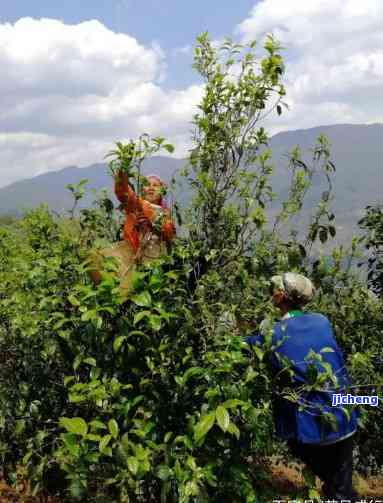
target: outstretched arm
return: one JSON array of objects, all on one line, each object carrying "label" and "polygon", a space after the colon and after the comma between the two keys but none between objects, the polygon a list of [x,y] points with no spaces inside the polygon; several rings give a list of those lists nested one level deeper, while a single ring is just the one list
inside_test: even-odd
[{"label": "outstretched arm", "polygon": [[125,172],[119,171],[115,179],[115,193],[120,202],[127,207],[132,207],[130,208],[136,207],[139,203],[139,198],[134,191],[129,181],[128,177]]}]

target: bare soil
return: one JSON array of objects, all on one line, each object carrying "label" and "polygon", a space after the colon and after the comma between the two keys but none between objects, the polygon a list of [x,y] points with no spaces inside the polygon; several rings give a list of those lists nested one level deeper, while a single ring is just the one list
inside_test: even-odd
[{"label": "bare soil", "polygon": [[[274,492],[276,491],[281,499],[287,499],[295,496],[298,491],[304,489],[304,481],[300,471],[299,465],[293,466],[288,466],[275,462],[270,465],[271,473],[271,479],[270,483]],[[0,503],[60,503],[60,499],[42,493],[36,496],[31,496],[28,482],[20,481],[16,487],[10,487],[2,481],[0,481]],[[374,477],[364,478],[358,475],[354,475],[354,486],[361,498],[362,499],[368,499],[383,500],[383,477]],[[320,493],[320,483],[317,479],[317,488]]]},{"label": "bare soil", "polygon": [[[299,465],[293,466],[288,466],[275,463],[272,463],[271,468],[273,489],[280,488],[280,492],[281,496],[293,496],[300,489],[304,489],[304,480]],[[362,499],[383,499],[383,477],[372,477],[364,478],[358,474],[354,474],[353,479],[353,484],[355,489]],[[321,485],[319,479],[317,479],[317,488],[320,493]]]}]

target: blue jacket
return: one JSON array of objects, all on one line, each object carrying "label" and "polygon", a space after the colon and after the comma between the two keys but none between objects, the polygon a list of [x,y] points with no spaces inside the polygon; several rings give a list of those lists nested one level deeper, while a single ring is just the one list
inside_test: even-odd
[{"label": "blue jacket", "polygon": [[[334,385],[330,380],[323,388],[332,391],[306,391],[300,395],[299,402],[295,403],[277,395],[274,404],[274,412],[277,435],[286,440],[291,439],[304,443],[330,443],[342,438],[356,430],[357,424],[357,414],[347,405],[335,407],[331,405],[333,393],[347,394],[347,389],[351,383],[344,362],[342,354],[335,340],[330,322],[324,315],[313,313],[304,313],[275,323],[273,328],[272,343],[272,352],[270,360],[273,372],[283,379],[283,374],[287,378],[286,385],[290,385],[293,389],[309,382],[309,374],[317,369],[318,374],[330,370],[336,377],[338,382]],[[261,344],[265,341],[262,334],[247,337],[246,341],[250,344]],[[310,350],[322,355],[322,363],[309,356]],[[336,421],[335,427],[323,418],[329,412]],[[293,371],[293,375],[289,377],[288,372],[280,372],[286,365],[286,361]]]}]

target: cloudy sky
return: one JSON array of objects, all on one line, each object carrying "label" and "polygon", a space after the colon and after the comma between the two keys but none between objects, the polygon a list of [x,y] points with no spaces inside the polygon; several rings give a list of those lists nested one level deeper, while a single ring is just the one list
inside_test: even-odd
[{"label": "cloudy sky", "polygon": [[191,2],[180,0],[67,0],[5,0],[0,3],[0,96],[0,186],[50,170],[56,170],[69,165],[83,166],[100,161],[115,141],[137,136],[143,132],[164,135],[177,146],[176,155],[182,156],[189,148],[190,122],[202,92],[201,83],[191,67],[195,37],[206,29],[214,40],[229,36],[241,42],[262,39],[271,32],[282,42],[287,69],[285,79],[290,110],[281,117],[272,117],[267,125],[271,132],[338,123],[364,123],[383,122],[382,94],[383,60],[383,0],[195,0]]}]

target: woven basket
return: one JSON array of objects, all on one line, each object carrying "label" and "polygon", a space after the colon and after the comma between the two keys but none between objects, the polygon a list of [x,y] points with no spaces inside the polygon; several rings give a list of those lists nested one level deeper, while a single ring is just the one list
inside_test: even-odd
[{"label": "woven basket", "polygon": [[[138,261],[128,241],[121,241],[109,247],[92,251],[90,257],[92,268],[90,271],[90,275],[96,284],[100,283],[102,276],[102,272],[104,268],[104,258],[109,257],[113,257],[117,258],[119,265],[118,271],[116,273],[120,280],[120,290],[123,297],[127,298],[132,285],[132,278],[133,274],[136,269]],[[139,263],[148,263],[166,253],[166,248],[164,244],[155,239],[150,239],[142,242]]]}]

